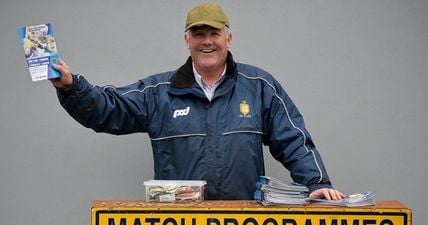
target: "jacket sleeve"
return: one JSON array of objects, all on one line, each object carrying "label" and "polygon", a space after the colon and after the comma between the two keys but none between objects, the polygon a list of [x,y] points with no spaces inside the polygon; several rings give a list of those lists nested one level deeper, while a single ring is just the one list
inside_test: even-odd
[{"label": "jacket sleeve", "polygon": [[331,183],[326,170],[319,153],[316,148],[308,132],[305,127],[303,117],[285,91],[278,82],[274,80],[272,87],[268,87],[271,94],[267,95],[264,100],[266,108],[264,130],[265,138],[264,142],[268,145],[271,153],[274,158],[280,162],[290,171],[292,179],[297,182],[307,186],[310,192],[320,188],[328,187],[332,187]]},{"label": "jacket sleeve", "polygon": [[140,81],[125,87],[117,88],[110,86],[100,87],[95,85],[91,85],[82,75],[73,75],[73,84],[71,88],[67,89],[57,89],[57,93],[60,103],[69,114],[82,125],[92,129],[97,132],[104,132],[118,135],[123,134],[127,134],[135,132],[145,132],[147,129],[147,109],[144,94],[134,90],[141,90],[145,85]]}]

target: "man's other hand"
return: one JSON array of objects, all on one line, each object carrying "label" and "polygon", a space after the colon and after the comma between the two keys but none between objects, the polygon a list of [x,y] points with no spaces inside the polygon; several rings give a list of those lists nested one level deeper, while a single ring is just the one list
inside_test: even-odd
[{"label": "man's other hand", "polygon": [[315,199],[324,198],[328,200],[340,200],[346,197],[345,196],[345,195],[339,191],[335,189],[331,188],[322,188],[314,191],[309,195],[310,198]]}]

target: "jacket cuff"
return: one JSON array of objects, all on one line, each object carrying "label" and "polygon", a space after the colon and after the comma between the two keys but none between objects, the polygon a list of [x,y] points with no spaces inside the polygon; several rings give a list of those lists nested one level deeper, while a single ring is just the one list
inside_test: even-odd
[{"label": "jacket cuff", "polygon": [[74,93],[76,89],[78,77],[76,76],[78,75],[72,74],[73,79],[72,84],[70,87],[66,88],[56,88],[58,93],[58,94],[63,95],[69,95]]}]

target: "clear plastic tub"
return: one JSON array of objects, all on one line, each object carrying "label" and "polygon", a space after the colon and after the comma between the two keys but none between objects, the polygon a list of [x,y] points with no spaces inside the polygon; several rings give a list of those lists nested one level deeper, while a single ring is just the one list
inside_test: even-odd
[{"label": "clear plastic tub", "polygon": [[198,180],[149,180],[144,182],[145,189],[146,195],[146,201],[151,202],[185,202],[192,201],[199,202],[204,200],[204,193],[206,181]]}]

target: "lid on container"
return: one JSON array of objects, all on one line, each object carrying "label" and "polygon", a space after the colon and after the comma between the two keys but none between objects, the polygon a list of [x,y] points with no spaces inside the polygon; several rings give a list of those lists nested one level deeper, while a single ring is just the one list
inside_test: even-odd
[{"label": "lid on container", "polygon": [[204,180],[146,180],[148,181],[144,181],[144,185],[161,185],[159,186],[168,185],[178,185],[197,186],[202,186],[206,185],[206,181]]}]

